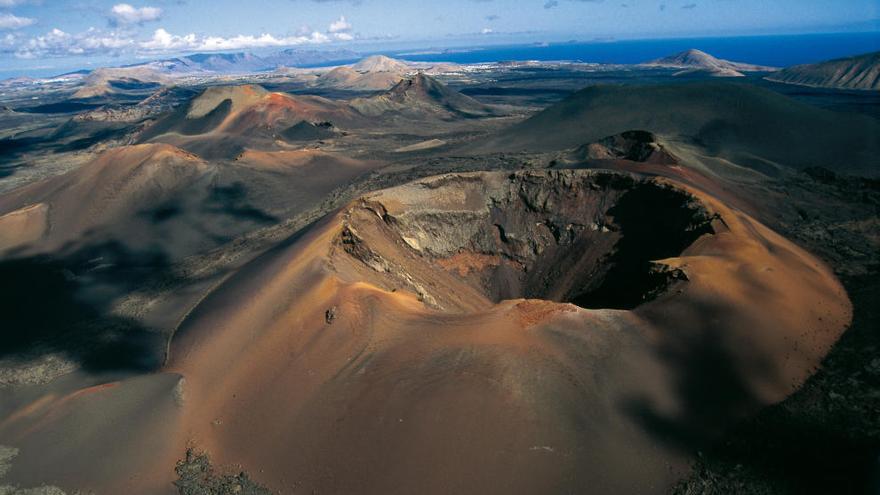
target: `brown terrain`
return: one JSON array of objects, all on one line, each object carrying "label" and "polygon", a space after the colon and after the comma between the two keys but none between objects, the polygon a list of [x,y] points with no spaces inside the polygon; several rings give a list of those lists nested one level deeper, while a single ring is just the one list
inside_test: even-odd
[{"label": "brown terrain", "polygon": [[350,105],[365,115],[372,116],[391,115],[395,117],[422,118],[429,116],[446,119],[484,117],[502,114],[492,107],[460,93],[451,90],[435,79],[420,72],[412,77],[400,80],[397,84],[386,92],[369,98],[360,98],[352,101]]},{"label": "brown terrain", "polygon": [[[208,450],[220,464],[238,463],[273,489],[301,488],[335,492],[522,492],[579,490],[588,486],[608,491],[663,491],[688,465],[678,449],[709,441],[728,423],[785,397],[809,375],[852,318],[846,293],[823,264],[754,220],[702,194],[667,180],[647,180],[608,171],[451,174],[368,195],[316,225],[305,235],[243,267],[190,312],[171,342],[170,359],[160,373],[19,404],[0,432],[19,446],[42,445],[99,407],[105,419],[100,435],[67,439],[52,450],[60,458],[82,449],[113,457],[113,464],[83,462],[77,469],[55,470],[50,457],[43,459],[38,481],[115,492],[169,486],[172,464],[190,441]],[[153,406],[132,417],[133,400],[150,400]],[[125,444],[110,442],[119,427],[127,430]],[[283,411],[284,424],[271,420]],[[647,206],[653,218],[638,214]]]},{"label": "brown terrain", "polygon": [[249,147],[278,148],[279,142],[283,144],[285,134],[291,132],[296,133],[298,124],[328,122],[343,126],[364,125],[364,117],[344,103],[315,96],[296,96],[270,92],[257,85],[221,86],[208,88],[188,105],[160,119],[139,137],[140,142],[166,142],[192,151],[208,158],[232,158]]},{"label": "brown terrain", "polygon": [[84,78],[82,86],[73,94],[73,98],[85,99],[108,95],[115,92],[117,86],[128,84],[161,86],[170,82],[168,77],[152,69],[140,67],[132,67],[130,68],[103,68],[97,69]]},{"label": "brown terrain", "polygon": [[315,85],[342,89],[366,91],[375,90],[388,90],[409,74],[417,70],[405,63],[385,56],[377,55],[365,59],[351,66],[340,66],[320,75],[314,82]]},{"label": "brown terrain", "polygon": [[[874,118],[823,109],[748,83],[705,81],[587,87],[540,109],[468,96],[412,65],[379,56],[322,73],[297,88],[326,90],[323,97],[254,84],[208,85],[181,101],[170,87],[121,110],[99,103],[59,124],[75,140],[93,129],[123,129],[118,141],[97,138],[78,164],[0,194],[0,310],[11,330],[0,336],[0,492],[33,489],[51,493],[221,494],[316,493],[748,493],[734,473],[753,472],[746,455],[724,458],[718,446],[741,441],[734,453],[774,440],[775,429],[754,422],[800,401],[826,379],[824,367],[855,337],[857,346],[871,323],[869,281],[878,265],[876,160],[880,127]],[[818,470],[783,493],[803,493]],[[709,60],[694,52],[666,64]],[[797,464],[800,453],[782,451]]]}]

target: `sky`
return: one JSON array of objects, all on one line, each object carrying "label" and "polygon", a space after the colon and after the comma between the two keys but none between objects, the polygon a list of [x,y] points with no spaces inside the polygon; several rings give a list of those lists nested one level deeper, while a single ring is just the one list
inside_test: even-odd
[{"label": "sky", "polygon": [[250,51],[293,46],[356,49],[366,46],[404,47],[561,41],[575,39],[584,41],[653,38],[873,31],[880,31],[880,0],[423,0],[125,0],[0,0],[0,73],[18,70],[118,64],[178,54],[209,51]]}]

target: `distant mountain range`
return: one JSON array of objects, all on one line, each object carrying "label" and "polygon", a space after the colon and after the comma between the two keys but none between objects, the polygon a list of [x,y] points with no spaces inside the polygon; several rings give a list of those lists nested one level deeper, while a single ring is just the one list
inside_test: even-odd
[{"label": "distant mountain range", "polygon": [[650,61],[642,65],[653,67],[683,69],[674,75],[686,75],[698,73],[702,73],[717,77],[744,77],[743,72],[763,72],[779,70],[777,68],[734,62],[717,58],[705,52],[695,49],[691,49],[674,55]]},{"label": "distant mountain range", "polygon": [[358,54],[350,50],[316,50],[287,49],[265,55],[258,55],[243,52],[235,53],[202,53],[132,65],[125,67],[139,67],[150,68],[163,73],[175,75],[206,73],[240,73],[266,71],[274,70],[280,67],[292,67],[321,64],[335,62],[351,61],[359,58]]},{"label": "distant mountain range", "polygon": [[815,64],[809,64],[794,66],[780,71],[765,78],[776,82],[806,86],[841,89],[870,90],[880,90],[880,52],[874,52],[858,56],[843,58]]},{"label": "distant mountain range", "polygon": [[[123,66],[71,72],[41,81],[60,80],[77,88],[74,98],[86,99],[132,89],[149,89],[170,84],[178,77],[218,76],[273,72],[277,75],[294,77],[307,84],[318,87],[360,91],[386,90],[415,71],[433,75],[461,71],[457,64],[403,61],[376,54],[359,60],[359,54],[350,50],[319,50],[285,49],[273,53],[258,55],[251,53],[202,53]],[[814,64],[797,66],[782,70],[775,68],[720,59],[696,48],[643,63],[636,67],[676,69],[672,76],[742,77],[749,72],[774,72],[765,79],[783,83],[832,88],[870,90],[880,89],[880,52]],[[17,78],[0,81],[0,88],[32,84],[41,80],[27,78]]]},{"label": "distant mountain range", "polygon": [[[503,115],[503,109],[484,104],[449,88],[439,81],[421,72],[401,80],[390,89],[349,101],[329,99],[313,95],[298,95],[269,91],[258,85],[210,86],[186,105],[180,106],[159,118],[138,136],[138,143],[165,143],[181,148],[207,159],[233,159],[249,148],[275,152],[279,142],[291,143],[335,138],[340,132],[374,128],[378,122],[406,122],[422,123]],[[148,108],[137,110],[146,113],[163,101],[157,96]]]}]

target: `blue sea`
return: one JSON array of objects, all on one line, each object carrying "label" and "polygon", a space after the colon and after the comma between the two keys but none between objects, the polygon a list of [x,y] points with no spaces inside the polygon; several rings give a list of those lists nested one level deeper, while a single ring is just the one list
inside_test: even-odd
[{"label": "blue sea", "polygon": [[385,54],[413,61],[442,61],[458,63],[474,63],[516,60],[537,60],[541,61],[568,60],[598,63],[629,64],[645,62],[693,48],[699,49],[719,58],[740,62],[780,67],[806,63],[812,63],[876,51],[880,51],[880,32],[866,33],[820,34],[701,38],[659,39],[581,42],[499,46],[449,50],[415,50],[390,52]]}]

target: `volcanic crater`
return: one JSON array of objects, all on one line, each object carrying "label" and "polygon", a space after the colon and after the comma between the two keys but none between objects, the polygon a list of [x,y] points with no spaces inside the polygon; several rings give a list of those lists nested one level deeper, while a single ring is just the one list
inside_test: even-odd
[{"label": "volcanic crater", "polygon": [[[730,425],[785,397],[807,379],[851,320],[851,307],[843,288],[824,264],[747,215],[692,187],[670,180],[599,170],[448,173],[368,194],[255,259],[212,289],[182,320],[168,346],[168,360],[157,373],[122,380],[86,394],[62,395],[41,406],[55,415],[50,427],[38,427],[44,416],[24,416],[0,425],[0,435],[12,435],[22,447],[20,463],[44,468],[15,481],[30,484],[46,479],[56,484],[89,487],[94,479],[109,493],[131,493],[131,472],[144,472],[152,493],[170,484],[175,461],[193,444],[210,453],[214,462],[258,473],[268,489],[288,488],[292,472],[303,491],[342,493],[447,493],[451,479],[456,493],[535,493],[558,492],[658,493],[681,477],[690,463],[689,452],[704,448]],[[107,426],[97,435],[58,443],[57,431],[67,431],[98,406]],[[113,468],[86,462],[59,472],[55,458],[74,458],[84,450],[114,461]],[[46,461],[43,446],[51,444],[58,454]],[[108,439],[131,438],[121,446]]]},{"label": "volcanic crater", "polygon": [[427,304],[446,309],[463,309],[508,299],[545,299],[560,302],[571,302],[581,307],[630,309],[662,292],[672,281],[686,279],[683,272],[653,261],[677,256],[701,235],[715,233],[711,223],[721,218],[688,192],[657,181],[603,171],[589,172],[565,171],[443,176],[366,197],[347,212],[347,223],[338,240],[343,249],[380,274],[386,286],[414,289]]}]

